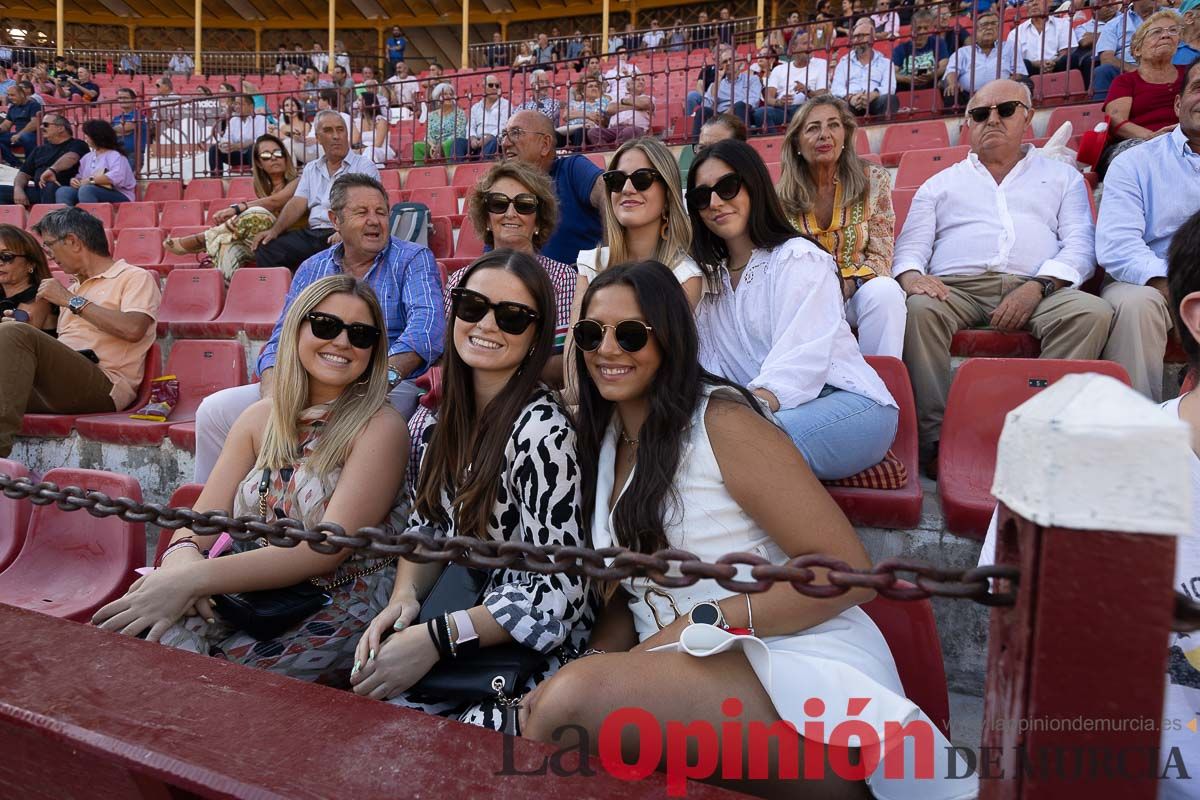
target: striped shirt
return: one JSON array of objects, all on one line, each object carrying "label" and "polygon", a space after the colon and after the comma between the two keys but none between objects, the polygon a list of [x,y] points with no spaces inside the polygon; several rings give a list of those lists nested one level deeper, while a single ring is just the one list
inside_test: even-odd
[{"label": "striped shirt", "polygon": [[[547,273],[553,286],[556,305],[556,321],[554,347],[554,354],[561,354],[564,350],[566,335],[571,323],[571,312],[578,280],[578,273],[571,266],[540,255],[535,258]],[[469,267],[464,267],[451,274],[447,280],[444,298],[447,319],[452,315],[450,291],[456,287]]]},{"label": "striped shirt", "polygon": [[[379,253],[364,279],[376,293],[386,322],[389,357],[402,353],[415,353],[423,359],[423,365],[404,378],[416,378],[442,354],[445,324],[439,271],[429,248],[391,237],[388,247]],[[340,243],[305,260],[296,272],[286,298],[285,305],[268,342],[261,352],[257,364],[258,374],[275,365],[282,325],[288,309],[299,294],[309,285],[322,278],[342,273],[343,244]]]}]

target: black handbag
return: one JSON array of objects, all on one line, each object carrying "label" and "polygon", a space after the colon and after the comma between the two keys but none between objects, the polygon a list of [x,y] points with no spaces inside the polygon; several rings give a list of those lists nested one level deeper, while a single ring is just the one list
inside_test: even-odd
[{"label": "black handbag", "polygon": [[[426,675],[409,689],[408,696],[419,702],[475,702],[489,698],[497,698],[502,705],[510,704],[516,691],[523,687],[534,670],[546,660],[546,655],[520,644],[513,643],[482,648],[468,655],[457,657],[442,657]],[[422,624],[449,613],[468,609],[480,604],[490,573],[456,564],[448,564],[423,602],[416,624]]]},{"label": "black handbag", "polygon": [[[314,578],[283,588],[215,595],[212,599],[213,608],[226,622],[260,641],[273,640],[306,618],[314,614],[331,601],[329,591],[352,582],[359,577],[375,572],[392,563],[395,559],[388,559],[368,569],[358,571],[331,583],[323,583]],[[271,469],[264,469],[258,489],[260,514],[265,522],[268,514],[266,496],[270,483]],[[290,468],[280,471],[286,480],[290,480]]]}]

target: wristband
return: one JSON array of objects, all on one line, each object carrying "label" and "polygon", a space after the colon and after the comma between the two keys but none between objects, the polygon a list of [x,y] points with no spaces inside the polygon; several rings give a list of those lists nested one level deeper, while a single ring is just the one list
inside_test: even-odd
[{"label": "wristband", "polygon": [[451,640],[457,654],[469,654],[479,649],[480,645],[479,637],[466,610],[459,610],[448,615],[448,619],[453,620],[454,628],[457,633]]},{"label": "wristband", "polygon": [[159,558],[155,566],[160,567],[167,557],[173,552],[188,547],[194,549],[199,553],[200,548],[195,542],[190,539],[183,539],[169,546]]}]

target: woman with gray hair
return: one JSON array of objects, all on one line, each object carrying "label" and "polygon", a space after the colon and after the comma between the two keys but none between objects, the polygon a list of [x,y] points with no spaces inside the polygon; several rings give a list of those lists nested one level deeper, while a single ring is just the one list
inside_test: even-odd
[{"label": "woman with gray hair", "polygon": [[454,87],[447,81],[434,86],[430,97],[433,107],[427,115],[427,127],[426,142],[430,150],[430,157],[444,157],[457,162],[463,160],[468,152],[468,114],[457,105]]},{"label": "woman with gray hair", "polygon": [[895,216],[891,203],[891,183],[887,170],[860,159],[854,148],[857,120],[844,101],[826,94],[809,100],[799,108],[788,128],[781,149],[782,176],[777,188],[785,213],[800,232],[809,235],[834,256],[839,268],[847,320],[857,329],[860,348],[864,354],[901,357],[906,323],[906,300],[904,291],[890,275],[895,241]]}]

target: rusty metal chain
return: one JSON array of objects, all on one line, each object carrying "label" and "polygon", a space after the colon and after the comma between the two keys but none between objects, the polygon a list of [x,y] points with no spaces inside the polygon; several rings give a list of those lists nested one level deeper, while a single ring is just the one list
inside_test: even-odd
[{"label": "rusty metal chain", "polygon": [[[909,558],[887,558],[868,570],[857,570],[840,560],[824,555],[805,555],[777,565],[750,553],[731,553],[709,563],[688,552],[671,548],[647,555],[619,547],[593,548],[482,540],[471,537],[437,537],[424,528],[397,533],[373,526],[349,533],[334,523],[323,523],[310,530],[290,518],[268,523],[254,516],[232,517],[222,511],[203,512],[111,497],[101,492],[0,475],[0,488],[6,498],[30,500],[35,505],[54,504],[66,511],[85,510],[94,517],[117,516],[128,522],[151,523],[170,530],[187,527],[200,536],[227,532],[238,542],[264,537],[270,544],[289,548],[305,542],[318,552],[330,555],[344,549],[363,550],[379,556],[396,556],[419,563],[452,562],[487,570],[502,568],[544,574],[569,574],[608,582],[642,576],[664,587],[686,587],[708,577],[733,593],[760,593],[780,582],[790,583],[795,590],[809,597],[837,597],[855,588],[868,588],[893,600],[917,600],[935,597],[967,599],[986,606],[1014,606],[1020,570],[1004,564],[954,571]],[[1175,630],[1188,631],[1200,629],[1200,605],[1176,594]],[[738,565],[749,565],[752,580],[737,579]],[[814,567],[829,570],[818,584]],[[915,586],[897,586],[899,580],[909,580]]]}]

